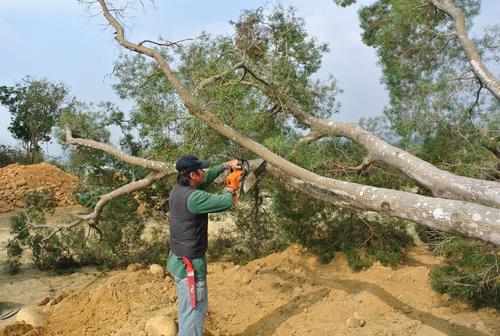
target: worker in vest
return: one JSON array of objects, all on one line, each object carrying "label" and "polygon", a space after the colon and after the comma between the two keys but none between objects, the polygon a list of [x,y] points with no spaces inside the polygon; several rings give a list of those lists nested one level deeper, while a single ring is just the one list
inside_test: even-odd
[{"label": "worker in vest", "polygon": [[233,203],[232,197],[234,192],[231,188],[225,187],[223,192],[219,194],[209,193],[203,190],[212,183],[219,174],[228,169],[240,169],[237,159],[225,163],[205,171],[209,164],[192,155],[182,156],[176,163],[177,177],[177,183],[173,188],[169,196],[170,216],[170,251],[167,264],[167,268],[176,280],[178,303],[179,336],[202,336],[204,322],[208,306],[208,294],[206,280],[207,269],[205,254],[208,242],[208,213],[220,212],[230,209]]}]

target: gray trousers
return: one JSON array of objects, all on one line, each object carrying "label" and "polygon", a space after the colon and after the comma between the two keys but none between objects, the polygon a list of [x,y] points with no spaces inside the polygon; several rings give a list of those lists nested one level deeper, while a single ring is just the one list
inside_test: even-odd
[{"label": "gray trousers", "polygon": [[206,280],[196,280],[196,308],[191,308],[187,278],[180,279],[180,278],[175,277],[176,282],[178,301],[178,315],[179,327],[178,336],[203,336],[203,328],[206,315],[208,308],[208,290]]}]

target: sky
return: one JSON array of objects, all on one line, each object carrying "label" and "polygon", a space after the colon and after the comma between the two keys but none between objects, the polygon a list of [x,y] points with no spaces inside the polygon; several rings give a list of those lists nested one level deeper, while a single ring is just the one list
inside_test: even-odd
[{"label": "sky", "polygon": [[[132,106],[131,102],[120,100],[111,88],[113,81],[110,75],[113,69],[113,63],[123,51],[113,38],[112,30],[106,25],[103,16],[89,14],[77,0],[0,0],[0,41],[2,48],[0,55],[0,85],[13,85],[19,82],[27,75],[64,83],[69,87],[72,95],[85,102],[112,101],[127,112]],[[361,118],[380,115],[388,101],[387,93],[380,83],[381,73],[374,50],[362,44],[357,13],[360,6],[374,1],[363,0],[357,5],[346,8],[337,7],[332,0],[282,0],[282,4],[295,6],[306,23],[306,29],[321,42],[329,43],[330,52],[325,56],[318,76],[326,79],[330,73],[335,76],[343,92],[339,99],[342,105],[340,114],[335,116],[336,120],[356,122]],[[215,34],[232,34],[232,27],[228,21],[237,19],[242,9],[254,9],[270,2],[254,0],[219,0],[215,1],[187,0],[157,0],[153,6],[148,0],[144,0],[145,8],[136,10],[128,22],[127,36],[132,42],[161,37],[173,41],[197,37],[203,30]],[[480,14],[475,23],[477,30],[486,25],[500,23],[500,0],[484,0]],[[7,128],[10,122],[10,113],[0,105],[0,144],[13,145],[17,143],[11,136]],[[51,158],[61,156],[61,147],[53,143],[43,146]]]}]

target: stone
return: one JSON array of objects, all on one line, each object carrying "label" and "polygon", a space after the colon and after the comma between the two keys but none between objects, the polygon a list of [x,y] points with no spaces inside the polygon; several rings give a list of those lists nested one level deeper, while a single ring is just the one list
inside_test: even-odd
[{"label": "stone", "polygon": [[49,304],[50,298],[51,297],[45,297],[45,298],[40,301],[39,300],[38,306],[43,306],[47,304],[48,302]]},{"label": "stone", "polygon": [[484,334],[489,335],[490,333],[490,332],[483,321],[478,321],[471,324],[471,326],[475,329],[479,331]]},{"label": "stone", "polygon": [[66,299],[67,294],[63,293],[62,294],[58,296],[51,301],[49,305],[52,306],[56,305],[57,304],[63,300],[65,297]]},{"label": "stone", "polygon": [[16,186],[25,186],[27,184],[26,180],[21,179],[21,180],[16,181],[14,182]]},{"label": "stone", "polygon": [[409,306],[405,305],[402,307],[402,311],[406,314],[408,314],[412,312],[412,310]]},{"label": "stone", "polygon": [[351,317],[349,317],[346,321],[346,325],[351,328],[356,328],[361,326],[361,321],[363,320],[356,318],[358,317],[353,316]]},{"label": "stone", "polygon": [[24,321],[24,323],[31,325],[35,327],[40,327],[44,326],[48,324],[48,319],[46,315],[40,311],[37,307],[31,306],[25,306],[17,313],[16,318],[17,321],[20,322]]},{"label": "stone", "polygon": [[134,272],[142,269],[145,267],[142,264],[138,263],[134,263],[129,265],[128,265],[126,270],[130,272]]},{"label": "stone", "polygon": [[34,328],[30,325],[23,322],[16,322],[16,323],[9,325],[2,329],[0,329],[0,335],[11,336],[25,335],[27,333]]},{"label": "stone", "polygon": [[152,264],[151,266],[150,264],[149,270],[152,274],[163,278],[164,274],[164,270],[162,266],[158,264]]},{"label": "stone", "polygon": [[145,332],[147,336],[177,336],[177,328],[173,319],[165,315],[159,315],[151,318],[146,322]]}]

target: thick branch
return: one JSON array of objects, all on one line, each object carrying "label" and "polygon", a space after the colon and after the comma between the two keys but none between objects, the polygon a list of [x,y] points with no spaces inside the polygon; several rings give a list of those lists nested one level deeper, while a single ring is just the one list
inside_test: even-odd
[{"label": "thick branch", "polygon": [[411,193],[389,189],[366,186],[360,186],[359,192],[355,194],[346,193],[341,190],[332,190],[315,183],[307,182],[297,179],[285,173],[280,169],[268,164],[266,167],[268,176],[277,176],[288,185],[301,192],[343,208],[366,211],[373,211],[388,216],[411,221],[438,230],[454,234],[459,234],[474,237],[500,245],[500,209],[494,209],[481,205],[460,201],[429,197]]},{"label": "thick branch", "polygon": [[[45,241],[60,231],[74,227],[83,223],[86,221],[90,221],[94,226],[98,224],[102,211],[107,203],[115,199],[126,194],[146,188],[150,186],[154,183],[170,175],[175,174],[175,171],[169,170],[149,174],[148,176],[143,179],[129,183],[107,194],[102,195],[94,208],[93,212],[85,215],[79,214],[71,214],[76,218],[73,222],[54,225],[40,225],[29,222],[29,225],[35,228],[48,228],[52,230],[52,232],[42,240]],[[27,213],[26,215],[29,221]]]},{"label": "thick branch", "polygon": [[456,28],[456,34],[463,47],[473,71],[476,76],[484,85],[487,89],[491,91],[496,98],[500,101],[500,82],[489,70],[484,64],[480,55],[468,35],[465,22],[465,17],[462,11],[458,8],[449,0],[429,0],[433,5],[450,16],[451,16],[454,21]]},{"label": "thick branch", "polygon": [[160,172],[152,173],[143,179],[129,183],[107,194],[101,196],[92,213],[84,215],[75,215],[83,220],[92,220],[96,224],[105,205],[114,199],[129,193],[142,189],[146,188],[150,186],[154,183],[166,177],[175,173],[171,171],[164,171]]},{"label": "thick branch", "polygon": [[[321,119],[304,112],[291,98],[279,100],[284,104],[285,111],[291,114],[300,122],[310,127],[311,131],[320,134],[327,134],[349,138],[364,148],[372,159],[395,167],[428,189],[436,196],[453,199],[472,201],[488,206],[500,208],[500,183],[459,176],[438,168],[431,164],[414,156],[407,152],[386,142],[354,123],[346,123]],[[277,99],[276,96],[286,96],[285,94],[276,90],[271,86],[266,86],[253,82],[252,86],[260,90],[271,99]]]},{"label": "thick branch", "polygon": [[88,139],[77,138],[73,138],[72,133],[70,129],[66,127],[65,131],[66,135],[66,143],[80,145],[100,150],[118,158],[131,165],[138,166],[156,171],[162,171],[171,170],[174,168],[164,162],[150,160],[129,155],[125,153],[118,150],[112,146]]}]

